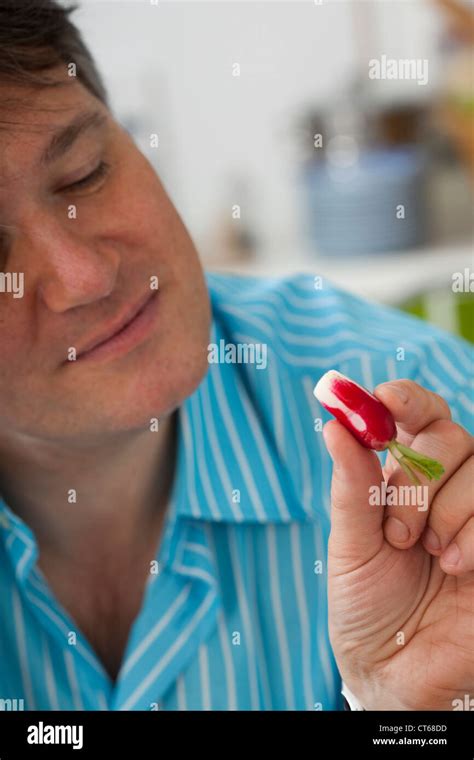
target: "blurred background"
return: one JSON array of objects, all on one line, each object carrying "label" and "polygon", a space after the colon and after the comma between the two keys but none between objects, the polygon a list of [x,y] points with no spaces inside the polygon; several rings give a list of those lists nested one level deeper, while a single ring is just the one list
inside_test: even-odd
[{"label": "blurred background", "polygon": [[304,271],[318,274],[363,297],[401,307],[474,342],[473,184],[474,180],[474,0],[218,0],[81,0],[74,18],[94,54],[109,91],[113,111],[154,166],[195,241],[206,269],[271,276]]}]

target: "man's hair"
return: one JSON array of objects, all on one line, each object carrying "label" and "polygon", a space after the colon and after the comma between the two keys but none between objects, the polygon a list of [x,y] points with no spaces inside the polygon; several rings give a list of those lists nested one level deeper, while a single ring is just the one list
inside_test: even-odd
[{"label": "man's hair", "polygon": [[83,41],[80,32],[69,19],[69,15],[77,9],[77,5],[65,6],[54,0],[0,0],[0,83],[34,87],[56,86],[62,82],[48,77],[48,70],[60,64],[75,64],[77,78],[91,93],[108,106],[107,92],[90,53]]}]

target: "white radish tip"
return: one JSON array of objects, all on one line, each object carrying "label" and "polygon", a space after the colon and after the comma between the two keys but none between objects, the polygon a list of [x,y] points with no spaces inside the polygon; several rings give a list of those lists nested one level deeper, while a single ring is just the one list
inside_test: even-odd
[{"label": "white radish tip", "polygon": [[361,433],[365,433],[367,429],[366,421],[356,412],[348,407],[335,393],[333,389],[333,385],[336,380],[343,380],[355,385],[358,385],[342,374],[335,370],[330,370],[323,375],[318,382],[313,391],[314,394],[322,406],[330,410],[334,415],[334,410],[339,410],[344,414],[347,421],[350,421],[352,427]]},{"label": "white radish tip", "polygon": [[326,403],[329,396],[333,396],[331,390],[334,380],[341,379],[351,382],[349,379],[339,372],[335,370],[329,370],[322,376],[314,388],[313,391],[314,396],[322,403]]}]

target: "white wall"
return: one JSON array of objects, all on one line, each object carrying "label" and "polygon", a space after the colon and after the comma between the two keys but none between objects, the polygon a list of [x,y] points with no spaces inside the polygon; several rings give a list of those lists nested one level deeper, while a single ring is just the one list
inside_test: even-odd
[{"label": "white wall", "polygon": [[[299,234],[299,199],[294,183],[295,157],[288,131],[303,107],[324,102],[347,83],[359,63],[381,52],[392,55],[434,56],[436,21],[430,6],[424,0],[368,3],[324,0],[321,6],[310,0],[303,2],[224,2],[173,2],[146,0],[82,0],[82,7],[74,16],[102,71],[118,116],[128,118],[135,114],[143,125],[142,150],[152,157],[172,197],[196,241],[204,246],[219,209],[240,201],[228,197],[234,173],[247,175],[253,184],[253,215],[267,249],[297,245]],[[153,155],[148,143],[148,134],[158,132],[161,146]],[[241,78],[232,77],[232,63],[241,63]]]}]

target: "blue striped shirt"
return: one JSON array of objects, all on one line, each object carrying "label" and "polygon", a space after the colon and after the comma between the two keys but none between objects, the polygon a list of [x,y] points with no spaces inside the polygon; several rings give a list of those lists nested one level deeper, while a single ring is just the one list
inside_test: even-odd
[{"label": "blue striped shirt", "polygon": [[312,394],[313,386],[324,371],[335,368],[370,388],[384,381],[406,376],[445,396],[456,420],[472,430],[472,347],[404,314],[360,300],[305,275],[267,280],[208,274],[213,313],[211,343],[220,349],[232,345],[266,347],[266,362],[241,362],[222,351],[197,390],[178,411],[178,453],[174,483],[154,572],[150,572],[140,612],[133,623],[119,676],[113,683],[87,640],[53,595],[36,563],[38,549],[32,530],[0,500],[0,700],[23,700],[24,709],[99,710],[325,710],[342,709],[341,682],[329,641],[327,622],[327,544],[330,525],[331,462],[323,444],[319,420],[329,419]]}]

